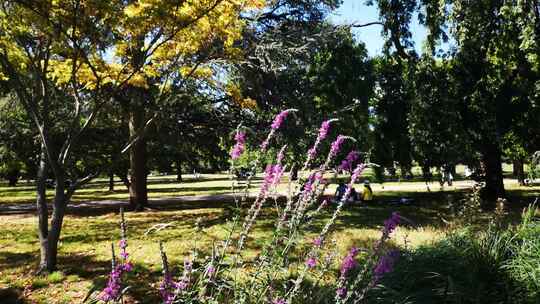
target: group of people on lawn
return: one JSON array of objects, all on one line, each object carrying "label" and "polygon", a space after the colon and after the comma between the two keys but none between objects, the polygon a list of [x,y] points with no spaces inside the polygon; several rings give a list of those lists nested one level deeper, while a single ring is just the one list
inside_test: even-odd
[{"label": "group of people on lawn", "polygon": [[[353,187],[349,196],[347,199],[347,202],[371,202],[373,199],[373,191],[368,180],[364,180],[364,188],[362,193],[357,192],[355,188]],[[344,182],[339,182],[338,186],[334,195],[334,201],[338,202],[342,199],[346,192],[347,188]]]}]

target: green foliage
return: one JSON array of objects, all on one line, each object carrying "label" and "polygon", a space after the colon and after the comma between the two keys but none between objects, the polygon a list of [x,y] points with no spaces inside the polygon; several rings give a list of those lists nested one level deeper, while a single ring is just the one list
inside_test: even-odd
[{"label": "green foliage", "polygon": [[373,107],[372,120],[374,141],[373,162],[385,167],[393,167],[395,160],[404,171],[408,171],[412,166],[412,148],[410,138],[407,132],[408,126],[407,117],[410,112],[411,102],[414,96],[407,78],[407,68],[404,64],[389,57],[381,57],[376,60],[376,91],[371,101]]},{"label": "green foliage", "polygon": [[[238,66],[233,79],[237,83],[243,97],[247,97],[257,102],[257,107],[248,111],[244,111],[245,121],[260,128],[260,122],[269,120],[280,111],[287,108],[294,108],[300,110],[294,115],[298,118],[295,124],[287,124],[283,131],[283,137],[297,158],[313,143],[303,139],[306,132],[315,133],[322,121],[329,118],[340,118],[338,124],[343,133],[347,133],[363,142],[367,142],[368,126],[368,102],[373,90],[373,69],[364,45],[355,41],[349,29],[323,22],[324,17],[341,1],[313,1],[309,0],[294,1],[284,0],[275,2],[278,9],[273,15],[269,13],[262,16],[259,31],[247,35],[246,39],[255,50],[255,56],[250,57],[250,64]],[[289,14],[278,14],[284,10]]]},{"label": "green foliage", "polygon": [[415,79],[415,97],[412,102],[411,110],[408,117],[409,125],[409,131],[416,156],[415,158],[422,166],[439,167],[464,161],[464,155],[470,154],[463,151],[470,151],[470,145],[468,137],[461,123],[463,119],[460,110],[459,99],[453,95],[448,62],[437,60],[425,55],[417,64]]},{"label": "green foliage", "polygon": [[505,229],[491,224],[485,232],[476,232],[471,229],[460,230],[449,235],[443,240],[428,246],[423,246],[409,252],[397,264],[394,272],[383,280],[381,288],[372,294],[373,303],[501,303],[538,303],[540,296],[538,292],[540,284],[540,223],[533,217],[537,209],[532,207],[524,213],[523,221],[518,227]]},{"label": "green foliage", "polygon": [[539,177],[540,175],[540,151],[536,151],[532,156],[531,158],[529,172],[529,178],[533,180]]},{"label": "green foliage", "polygon": [[518,282],[521,289],[519,292],[527,295],[532,304],[534,299],[540,300],[540,220],[534,216],[539,210],[535,207],[525,211],[523,215],[523,221],[516,231],[516,240],[512,247],[514,257],[506,263],[505,268],[510,274],[511,278]]}]

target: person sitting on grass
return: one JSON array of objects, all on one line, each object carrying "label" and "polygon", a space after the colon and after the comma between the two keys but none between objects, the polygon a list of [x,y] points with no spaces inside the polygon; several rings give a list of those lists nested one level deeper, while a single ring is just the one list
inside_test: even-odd
[{"label": "person sitting on grass", "polygon": [[342,197],[345,195],[346,189],[347,188],[345,184],[346,183],[341,182],[338,184],[338,188],[337,186],[334,197],[334,201],[337,202],[341,201]]},{"label": "person sitting on grass", "polygon": [[[346,192],[347,188],[346,184],[341,182],[342,183],[339,183],[335,193],[334,200],[338,204],[342,199]],[[352,188],[348,198],[347,197],[347,202],[351,203],[360,200],[360,196],[358,192],[353,188]]]},{"label": "person sitting on grass", "polygon": [[367,202],[369,202],[373,200],[373,192],[371,187],[370,186],[369,180],[365,180],[364,183],[364,187],[362,195],[362,201]]}]

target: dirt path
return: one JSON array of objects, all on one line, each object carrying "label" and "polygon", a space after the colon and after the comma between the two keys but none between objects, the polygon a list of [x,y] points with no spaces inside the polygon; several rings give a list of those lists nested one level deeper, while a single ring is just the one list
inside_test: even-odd
[{"label": "dirt path", "polygon": [[[235,198],[240,199],[242,194],[219,194],[217,195],[208,195],[188,196],[176,197],[153,199],[149,199],[149,203],[148,208],[153,209],[179,209],[212,208],[221,207],[226,204],[234,203]],[[120,207],[129,208],[129,202],[125,200],[100,200],[96,201],[91,201],[72,203],[68,205],[67,213],[100,212],[104,212],[118,210]],[[21,214],[36,212],[36,205],[29,203],[15,203],[11,204],[0,204],[0,215]],[[254,194],[250,194],[248,198],[253,198]],[[52,210],[52,205],[48,204],[49,209]]]}]

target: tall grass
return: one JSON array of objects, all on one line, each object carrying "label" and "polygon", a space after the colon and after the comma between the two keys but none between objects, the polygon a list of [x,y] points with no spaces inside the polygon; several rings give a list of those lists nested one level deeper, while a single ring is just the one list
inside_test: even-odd
[{"label": "tall grass", "polygon": [[535,218],[536,206],[530,206],[523,214],[522,223],[516,227],[503,227],[493,222],[484,232],[478,232],[471,229],[464,229],[451,233],[444,239],[434,244],[403,253],[403,257],[396,266],[393,273],[389,274],[378,288],[371,293],[370,303],[448,303],[465,304],[520,303],[527,304],[540,303],[540,222]]}]

